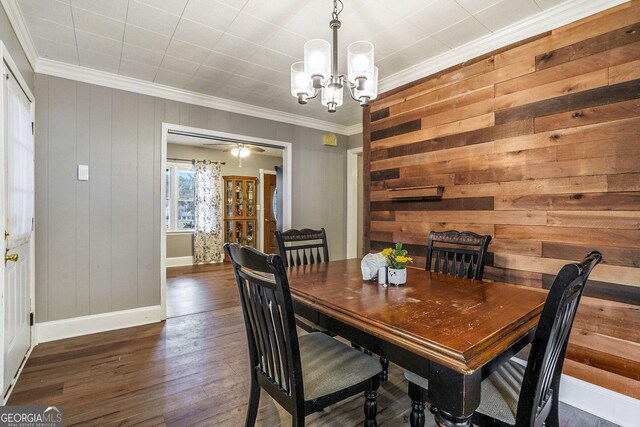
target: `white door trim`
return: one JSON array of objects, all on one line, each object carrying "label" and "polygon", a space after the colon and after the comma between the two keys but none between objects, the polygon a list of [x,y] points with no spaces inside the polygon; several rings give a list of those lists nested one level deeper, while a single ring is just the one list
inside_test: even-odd
[{"label": "white door trim", "polygon": [[[30,111],[31,121],[35,123],[35,98],[2,40],[0,40],[0,79],[5,80],[4,75],[11,72],[30,102]],[[0,84],[0,177],[5,177],[5,127],[6,129],[4,106],[6,94],[4,90],[4,84]],[[35,230],[31,238],[29,251],[31,260],[30,269],[30,310],[36,317],[35,306]],[[5,395],[1,397],[0,401],[4,404],[9,397],[14,385],[22,370],[33,348],[38,343],[35,322],[31,327],[31,345],[20,367],[12,384]],[[3,259],[0,263],[0,337],[3,337],[4,327],[4,314],[5,265]],[[6,214],[4,185],[0,185],[0,224],[3,232],[6,222]],[[0,378],[4,378],[4,339],[0,339]],[[0,253],[4,255],[6,247],[4,238],[0,236]]]},{"label": "white door trim", "polygon": [[264,196],[264,175],[276,175],[276,171],[272,170],[259,169],[259,198],[260,208],[258,211],[258,224],[260,228],[260,232],[258,234],[258,249],[264,253],[264,238],[265,234],[264,223],[264,211],[265,207]]},{"label": "white door trim", "polygon": [[357,235],[358,219],[357,214],[358,198],[358,157],[363,151],[363,147],[360,147],[347,150],[347,221],[346,244],[347,251],[346,258],[354,258],[358,256],[358,245],[362,243],[357,241]]},{"label": "white door trim", "polygon": [[[166,166],[168,132],[171,130],[181,132],[196,134],[213,137],[218,137],[243,140],[258,146],[263,145],[279,147],[283,149],[283,177],[284,185],[283,216],[283,229],[291,229],[292,212],[292,143],[223,132],[212,130],[174,124],[162,122],[161,147],[161,171],[164,171]],[[166,320],[166,227],[164,214],[161,214],[160,238],[160,274],[161,320]],[[163,176],[160,187],[160,212],[164,212],[164,207],[165,181]]]}]

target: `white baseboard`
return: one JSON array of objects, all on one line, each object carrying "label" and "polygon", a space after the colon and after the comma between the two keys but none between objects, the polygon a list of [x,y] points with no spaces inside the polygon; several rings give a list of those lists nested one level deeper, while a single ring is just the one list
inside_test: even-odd
[{"label": "white baseboard", "polygon": [[37,342],[41,343],[79,336],[136,326],[163,321],[161,305],[146,307],[72,318],[39,323],[36,324]]},{"label": "white baseboard", "polygon": [[166,258],[166,267],[170,267],[185,266],[193,265],[193,256],[187,256],[183,257],[176,257]]},{"label": "white baseboard", "polygon": [[567,375],[562,376],[560,391],[560,401],[579,409],[624,427],[638,426],[638,421],[640,418],[640,400],[616,392]]},{"label": "white baseboard", "polygon": [[[579,379],[563,374],[561,379],[559,400],[566,404],[606,420],[624,427],[628,427],[637,426],[638,419],[640,419],[640,400],[636,399]],[[526,367],[526,361],[514,357],[513,360]]]}]

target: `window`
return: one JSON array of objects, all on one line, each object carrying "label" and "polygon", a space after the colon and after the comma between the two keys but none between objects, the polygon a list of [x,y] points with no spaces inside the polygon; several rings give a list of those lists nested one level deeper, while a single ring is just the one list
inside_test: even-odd
[{"label": "window", "polygon": [[165,172],[165,183],[166,187],[165,198],[165,213],[167,228],[168,231],[193,231],[195,224],[195,171],[191,165],[178,164],[168,163]]}]

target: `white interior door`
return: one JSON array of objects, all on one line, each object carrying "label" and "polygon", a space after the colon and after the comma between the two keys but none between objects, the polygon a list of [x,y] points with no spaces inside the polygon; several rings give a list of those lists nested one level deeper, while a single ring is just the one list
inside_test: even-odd
[{"label": "white interior door", "polygon": [[5,147],[4,190],[6,219],[5,230],[5,248],[4,329],[4,364],[3,395],[9,387],[31,345],[30,310],[31,260],[31,245],[33,226],[34,198],[34,147],[31,116],[31,103],[11,73],[4,79],[5,87]]}]

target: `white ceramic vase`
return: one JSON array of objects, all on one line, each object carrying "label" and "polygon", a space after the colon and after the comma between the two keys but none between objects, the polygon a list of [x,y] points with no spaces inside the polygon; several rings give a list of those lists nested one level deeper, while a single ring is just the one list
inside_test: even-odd
[{"label": "white ceramic vase", "polygon": [[389,283],[398,286],[406,283],[407,273],[406,267],[405,269],[399,269],[389,268],[388,271],[388,279]]}]

